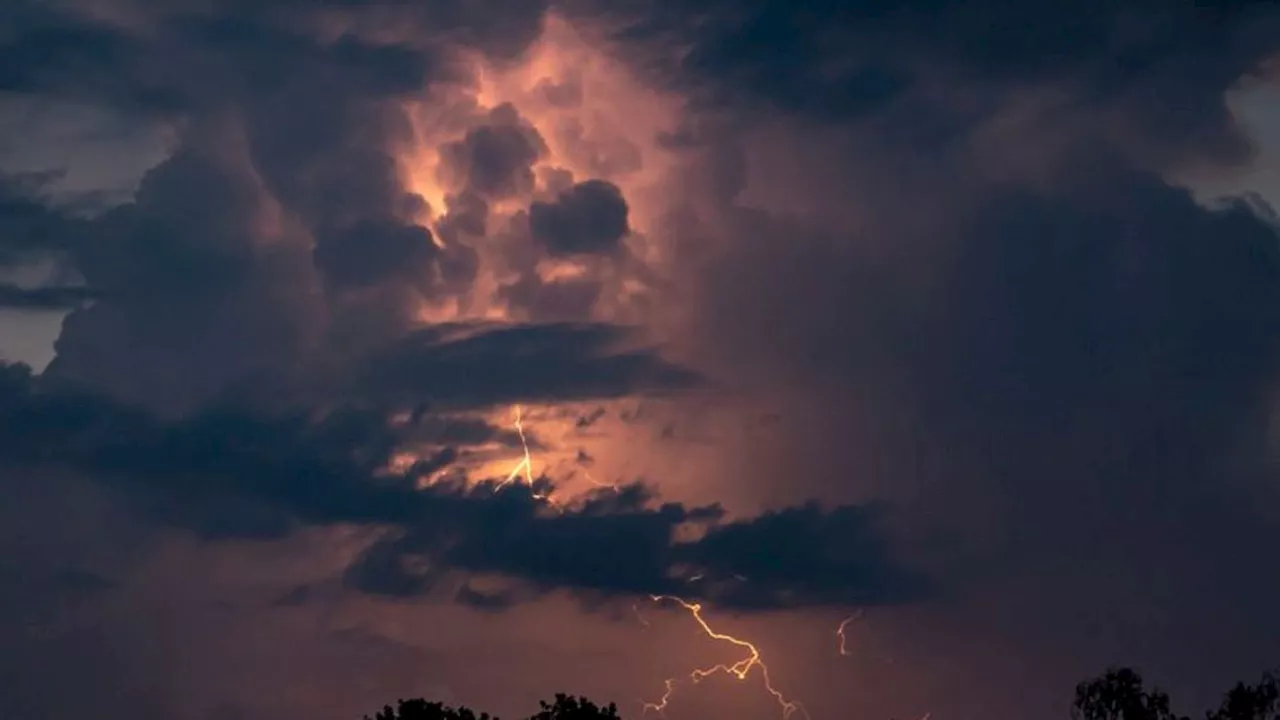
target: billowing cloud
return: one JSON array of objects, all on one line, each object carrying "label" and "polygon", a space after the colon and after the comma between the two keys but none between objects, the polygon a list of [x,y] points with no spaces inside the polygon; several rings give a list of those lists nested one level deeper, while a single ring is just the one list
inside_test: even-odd
[{"label": "billowing cloud", "polygon": [[[83,212],[58,209],[41,174],[13,174],[0,189],[1,300],[7,307],[71,307],[49,370],[5,386],[3,457],[27,476],[84,475],[95,492],[130,498],[134,523],[191,530],[212,548],[258,537],[257,549],[365,532],[326,580],[273,608],[301,612],[337,597],[394,598],[425,614],[438,598],[508,619],[569,589],[579,600],[663,591],[737,610],[806,609],[787,617],[788,638],[830,632],[819,606],[915,604],[907,621],[887,612],[876,629],[900,660],[864,686],[831,679],[827,661],[784,655],[813,686],[814,717],[851,713],[1023,717],[1051,712],[1078,675],[1119,659],[1143,664],[1165,684],[1217,691],[1230,655],[1249,673],[1273,650],[1275,582],[1255,574],[1280,535],[1275,511],[1280,264],[1275,213],[1257,198],[1206,203],[1185,186],[1250,162],[1253,140],[1226,100],[1280,52],[1280,12],[1258,2],[1152,10],[1140,3],[796,3],[726,0],[600,3],[202,3],[10,2],[0,12],[0,90],[32,98],[93,106],[162,127],[169,151],[125,204]],[[544,403],[536,421],[509,428],[496,412],[509,403]],[[502,481],[528,445],[545,476]],[[655,395],[671,406],[662,418],[625,405]],[[61,571],[13,575],[48,591]],[[1009,670],[1018,698],[985,681]],[[564,497],[558,485],[590,480],[593,491]],[[133,587],[123,580],[84,597],[109,596]]]},{"label": "billowing cloud", "polygon": [[572,255],[582,253],[607,253],[614,250],[628,231],[628,207],[618,187],[606,181],[589,180],[577,184],[559,193],[554,202],[536,202],[531,206],[529,220],[533,236],[544,244],[552,255]]},{"label": "billowing cloud", "polygon": [[517,109],[509,104],[503,104],[490,111],[484,123],[468,130],[461,140],[445,145],[442,151],[445,172],[451,175],[453,184],[493,199],[502,199],[532,193],[535,180],[532,165],[547,153],[547,149],[537,130],[520,117]]}]

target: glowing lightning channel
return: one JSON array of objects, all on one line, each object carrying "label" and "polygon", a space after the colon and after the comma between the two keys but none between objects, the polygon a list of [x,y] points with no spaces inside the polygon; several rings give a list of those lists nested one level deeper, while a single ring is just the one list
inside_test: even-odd
[{"label": "glowing lightning channel", "polygon": [[842,656],[850,656],[851,654],[847,649],[845,631],[848,625],[856,621],[862,617],[863,611],[860,609],[853,614],[843,619],[839,625],[835,633],[839,641],[839,654]]},{"label": "glowing lightning channel", "polygon": [[562,511],[562,507],[547,493],[539,493],[533,490],[535,485],[532,470],[532,459],[523,425],[523,406],[516,404],[513,409],[514,415],[514,427],[520,439],[523,457],[512,470],[505,480],[498,485],[499,489],[518,481],[523,476],[524,481],[530,488],[534,499],[546,501],[558,511]]},{"label": "glowing lightning channel", "polygon": [[616,483],[609,483],[600,481],[593,477],[589,471],[584,471],[584,477],[593,485],[598,488],[611,490],[616,494],[621,492],[621,491]]},{"label": "glowing lightning channel", "polygon": [[[721,671],[743,681],[753,668],[759,668],[766,690],[776,699],[782,710],[782,719],[787,720],[798,712],[807,720],[811,717],[801,703],[789,700],[773,686],[768,670],[757,647],[750,642],[713,630],[702,615],[702,604],[691,603],[674,596],[655,595],[650,598],[655,602],[670,601],[689,611],[706,635],[716,640],[729,643],[748,651],[748,656],[730,665],[720,664],[704,669],[694,669],[688,677],[696,683]],[[675,679],[667,679],[664,696],[657,703],[644,703],[644,712],[653,711],[663,714],[675,689]]]},{"label": "glowing lightning channel", "polygon": [[534,483],[532,472],[532,460],[522,422],[523,406],[516,404],[514,408],[514,425],[522,445],[523,458],[514,468],[500,487],[510,484],[521,477],[522,471],[527,484],[532,487]]}]

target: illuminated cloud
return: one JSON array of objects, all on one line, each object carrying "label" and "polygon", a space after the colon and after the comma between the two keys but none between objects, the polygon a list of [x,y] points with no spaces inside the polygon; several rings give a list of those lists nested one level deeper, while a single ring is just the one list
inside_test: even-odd
[{"label": "illuminated cloud", "polygon": [[[739,610],[920,602],[909,620],[876,628],[908,655],[894,681],[832,682],[805,697],[816,718],[848,715],[879,688],[971,718],[1049,714],[1081,668],[1129,658],[1195,693],[1232,653],[1242,665],[1273,660],[1275,580],[1255,574],[1276,542],[1275,390],[1280,359],[1280,272],[1274,211],[1253,200],[1201,205],[1178,179],[1231,171],[1251,158],[1251,139],[1231,114],[1224,94],[1280,52],[1280,13],[1261,2],[1153,10],[1141,3],[881,3],[688,0],[653,2],[224,3],[8,2],[0,9],[0,90],[42,100],[86,104],[163,127],[169,153],[125,204],[87,214],[53,209],[39,177],[11,177],[0,191],[0,270],[54,266],[48,283],[0,288],[5,305],[74,305],[39,393],[6,395],[4,457],[44,479],[59,457],[93,479],[93,491],[129,496],[152,523],[195,530],[204,537],[315,541],[356,525],[372,544],[343,556],[340,582],[373,596],[457,602],[508,619],[567,587],[583,599],[663,591]],[[551,509],[527,486],[474,483],[522,446],[505,422],[507,402],[546,403],[529,446],[618,483]],[[988,680],[1014,667],[1028,689],[1012,699]],[[660,418],[623,403],[657,395],[671,406]],[[546,483],[583,481],[549,462]],[[749,510],[722,517],[694,496]],[[797,635],[814,610],[783,620]],[[161,646],[144,633],[120,646]],[[319,591],[287,606],[314,607]]]},{"label": "illuminated cloud", "polygon": [[548,152],[537,130],[520,117],[517,109],[508,103],[492,109],[483,123],[468,130],[461,140],[446,145],[442,148],[443,172],[450,177],[454,186],[471,191],[492,199],[503,199],[530,194],[533,190],[535,179],[532,165]]},{"label": "illuminated cloud", "polygon": [[[344,523],[394,528],[365,552],[348,572],[348,582],[363,591],[391,595],[415,595],[432,591],[441,572],[498,573],[544,591],[566,589],[606,596],[681,593],[689,597],[714,599],[726,606],[756,609],[834,604],[876,605],[906,602],[921,597],[925,586],[892,560],[873,515],[853,506],[824,511],[816,505],[723,524],[719,506],[691,507],[672,502],[657,504],[650,489],[638,484],[591,494],[565,507],[549,504],[521,486],[436,484],[419,487],[419,481],[457,458],[456,450],[411,465],[403,475],[378,476],[399,444],[392,426],[379,413],[342,409],[315,420],[302,415],[278,420],[229,409],[216,409],[170,424],[95,395],[43,390],[22,366],[4,366],[0,393],[0,457],[12,468],[68,467],[129,494],[157,522],[188,529],[206,538],[280,538],[306,526]],[[677,532],[690,525],[703,528],[698,539],[681,540]],[[492,604],[471,590],[459,598],[470,604]]]}]

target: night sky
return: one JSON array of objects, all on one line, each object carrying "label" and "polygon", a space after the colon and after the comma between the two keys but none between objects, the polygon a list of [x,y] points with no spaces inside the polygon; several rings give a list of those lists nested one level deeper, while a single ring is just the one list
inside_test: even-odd
[{"label": "night sky", "polygon": [[[694,718],[1014,720],[1066,718],[1075,683],[1118,663],[1137,667],[1192,712],[1280,659],[1280,135],[1280,6],[1270,2],[752,0],[4,0],[0,6],[0,492],[0,720],[104,720],[355,720],[398,698],[423,696],[520,718],[558,691],[584,694],[636,718]],[[691,670],[751,660],[749,648],[710,636],[698,621],[757,647],[763,666],[692,682]]]}]

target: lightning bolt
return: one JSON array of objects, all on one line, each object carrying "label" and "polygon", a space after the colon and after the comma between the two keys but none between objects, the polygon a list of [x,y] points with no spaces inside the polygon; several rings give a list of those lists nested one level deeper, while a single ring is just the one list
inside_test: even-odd
[{"label": "lightning bolt", "polygon": [[599,488],[612,490],[615,494],[621,492],[617,483],[602,482],[593,477],[589,471],[584,471],[584,477],[594,486]]},{"label": "lightning bolt", "polygon": [[[498,484],[499,489],[507,486],[522,479],[532,489],[534,485],[534,478],[532,470],[533,462],[523,424],[523,407],[518,404],[513,406],[514,426],[520,440],[522,452],[522,458],[511,471],[505,480]],[[539,493],[534,491],[531,496],[537,500],[545,501],[559,511],[563,508],[547,493]]]},{"label": "lightning bolt", "polygon": [[[696,668],[689,673],[689,679],[695,684],[715,674],[725,673],[741,681],[746,679],[754,669],[759,668],[765,690],[778,702],[783,720],[789,720],[798,713],[806,720],[811,720],[809,713],[800,702],[789,699],[773,685],[768,666],[764,663],[760,651],[753,643],[718,631],[711,627],[702,614],[703,606],[699,603],[691,603],[679,597],[666,595],[651,595],[651,600],[656,603],[674,603],[689,612],[705,635],[717,641],[727,643],[745,651],[747,656],[731,664],[720,663],[706,668]],[[520,440],[522,456],[498,488],[522,481],[530,487],[534,487],[533,461],[523,423],[523,406],[516,404],[513,408],[513,425]],[[677,679],[670,678],[664,681],[664,693],[657,702],[642,702],[643,713],[651,711],[663,715],[677,689]],[[846,646],[845,629],[863,615],[860,609],[840,622],[836,631],[841,656],[851,655]],[[601,482],[584,471],[585,477],[595,486],[619,491],[618,485]],[[548,495],[534,492],[533,497],[547,502],[559,510],[560,506]],[[646,629],[651,626],[634,604],[632,608],[637,618]],[[704,576],[700,573],[689,580],[695,582]],[[740,575],[734,575],[739,581],[747,579]],[[920,720],[930,720],[928,714]]]},{"label": "lightning bolt", "polygon": [[530,487],[534,483],[532,471],[532,460],[522,422],[523,406],[516,404],[513,409],[514,419],[514,427],[520,439],[523,456],[521,460],[512,470],[503,483],[498,487],[504,487],[520,479],[522,472],[526,482]]},{"label": "lightning bolt", "polygon": [[838,649],[841,656],[847,656],[851,655],[846,646],[846,639],[845,630],[847,626],[856,621],[862,617],[863,611],[860,609],[853,614],[843,619],[836,630],[835,634],[838,639],[839,643]]},{"label": "lightning bolt", "polygon": [[[765,688],[777,701],[782,711],[782,720],[788,720],[797,713],[809,720],[808,713],[800,702],[789,700],[773,686],[767,665],[763,661],[758,648],[750,642],[717,631],[711,627],[702,615],[702,604],[691,603],[674,596],[655,595],[650,597],[655,603],[668,602],[677,604],[690,613],[705,634],[715,640],[731,644],[746,651],[746,657],[732,664],[718,664],[707,668],[691,670],[689,677],[695,683],[717,673],[723,672],[744,681],[753,669],[759,668]],[[657,703],[643,703],[643,712],[652,711],[663,714],[675,690],[676,679],[667,679],[665,683],[666,691]]]}]

